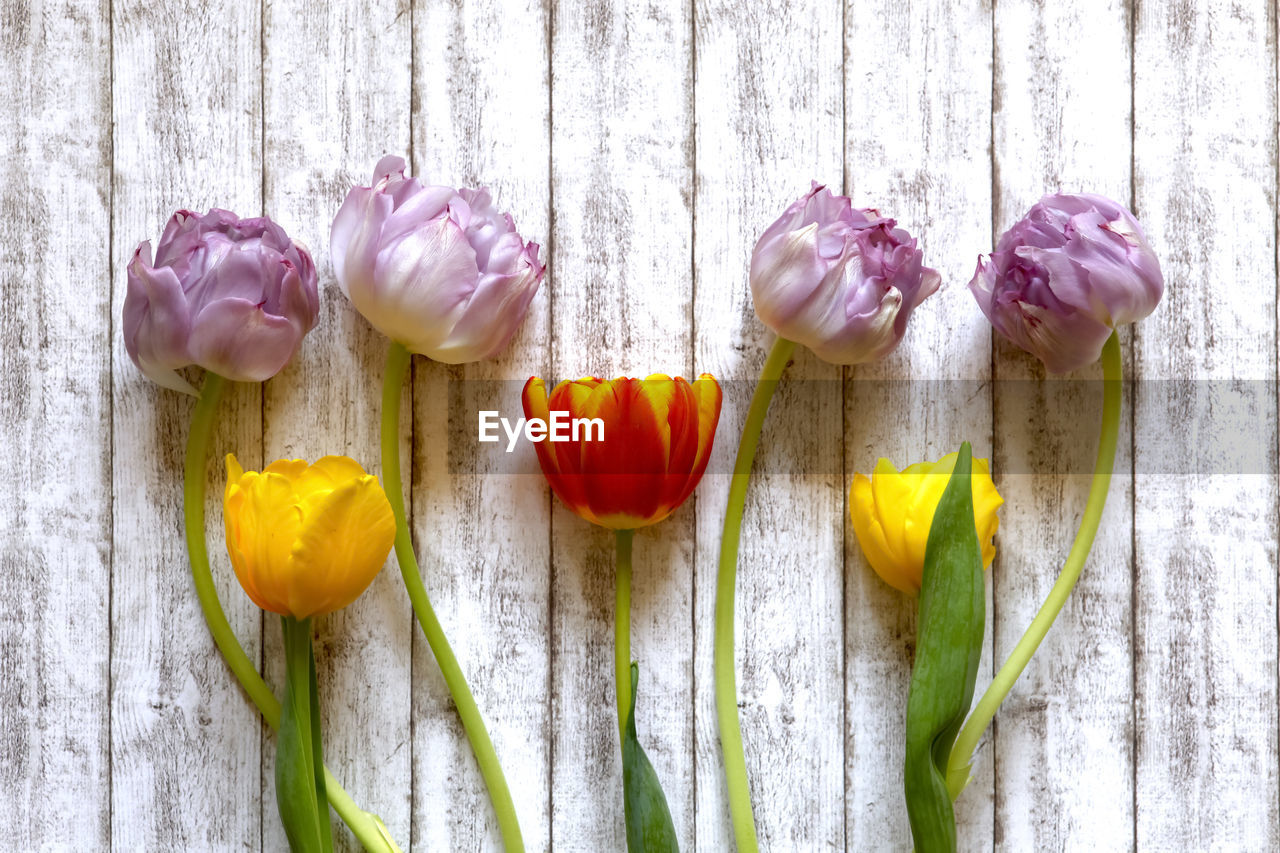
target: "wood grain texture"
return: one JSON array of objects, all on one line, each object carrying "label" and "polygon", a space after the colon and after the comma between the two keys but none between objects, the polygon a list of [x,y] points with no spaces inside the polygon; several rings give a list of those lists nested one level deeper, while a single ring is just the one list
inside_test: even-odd
[{"label": "wood grain texture", "polygon": [[109,690],[111,532],[110,263],[110,84],[109,7],[105,4],[51,3],[36,7],[4,3],[0,61],[19,79],[0,90],[0,155],[9,166],[0,177],[0,277],[8,296],[0,310],[0,439],[8,451],[0,456],[0,479],[7,487],[0,509],[0,602],[0,782],[8,806],[0,812],[0,849],[50,849],[78,845],[106,849],[111,832]]},{"label": "wood grain texture", "polygon": [[[996,844],[1007,849],[1059,849],[1068,844],[1094,850],[1133,850],[1132,557],[1131,398],[1125,396],[1114,476],[1102,522],[1084,571],[1068,603],[996,717],[992,750],[997,779]],[[995,5],[994,163],[996,179],[993,242],[1043,195],[1056,191],[1100,193],[1129,205],[1131,120],[1129,7],[1120,0],[1085,8],[1038,2],[1000,2]],[[995,467],[1004,499],[996,569],[997,600],[995,630],[997,665],[1006,660],[1054,584],[1083,513],[1096,452],[1101,412],[1100,366],[1049,378],[1038,360],[998,337],[995,356]]]},{"label": "wood grain texture", "polygon": [[[513,453],[477,442],[477,411],[495,409],[511,419],[521,415],[520,389],[531,373],[546,369],[548,352],[549,290],[545,284],[514,341],[497,359],[453,367],[416,358],[414,368],[414,527],[426,585],[485,719],[512,793],[527,850],[550,849],[550,654],[550,502],[533,453]],[[414,7],[415,86],[413,95],[414,163],[424,180],[456,186],[488,186],[500,211],[510,211],[521,236],[545,246],[550,231],[548,46],[546,14],[540,1],[516,4],[419,2]],[[438,668],[420,631],[414,630],[414,845],[425,850],[501,850],[500,837],[489,797]]]},{"label": "wood grain texture", "polygon": [[[796,3],[699,3],[696,8],[696,234],[694,247],[697,365],[730,383],[707,476],[699,491],[697,536],[696,673],[698,849],[721,850],[732,848],[715,706],[712,661],[716,572],[730,474],[749,399],[773,336],[754,315],[747,282],[750,254],[758,235],[816,180],[839,183],[842,172],[842,11],[838,3],[814,0]],[[743,519],[736,603],[738,695],[747,767],[761,848],[780,850],[835,849],[844,844],[843,653],[843,468],[841,371],[798,347],[766,418]]]},{"label": "wood grain texture", "polygon": [[[388,342],[357,314],[336,284],[328,250],[330,224],[351,185],[369,186],[375,163],[383,154],[407,152],[410,120],[410,17],[407,2],[303,4],[294,0],[272,0],[263,7],[263,99],[265,212],[314,252],[321,297],[321,318],[290,365],[263,388],[263,446],[265,460],[345,454],[374,474],[380,470],[379,434],[381,373]],[[359,805],[379,815],[402,846],[411,838],[411,648],[416,627],[394,556],[370,587],[353,605],[317,621],[315,642],[327,764]],[[284,849],[287,845],[274,796],[274,737],[267,735],[263,750],[263,848]],[[264,664],[274,686],[284,682],[280,621],[269,613],[264,620]],[[337,850],[360,850],[360,845],[335,815],[334,837]],[[409,415],[402,409],[402,468],[409,469]]]},{"label": "wood grain texture", "polygon": [[[855,206],[874,206],[919,239],[926,265],[938,269],[944,279],[940,291],[915,311],[900,348],[883,362],[851,367],[845,387],[845,490],[857,471],[868,475],[882,456],[901,468],[916,461],[937,459],[970,440],[977,458],[992,456],[990,328],[966,288],[976,253],[988,245],[990,230],[991,9],[988,3],[912,2],[891,10],[851,6],[846,17],[845,44],[846,187]],[[906,704],[915,644],[917,601],[884,584],[867,565],[851,528],[846,529],[845,675],[846,847],[851,850],[910,850],[911,844],[902,788]],[[975,764],[975,777],[956,806],[961,850],[992,848],[994,764],[985,751]],[[990,679],[994,575],[988,574],[987,631],[977,690]]]},{"label": "wood grain texture", "polygon": [[[259,719],[215,649],[195,597],[181,532],[182,458],[194,400],[153,385],[130,363],[119,335],[113,336],[113,523],[111,673],[112,775],[112,847],[119,850],[257,848],[262,842]],[[115,263],[112,316],[119,318],[124,296],[124,267],[141,239],[156,240],[175,209],[222,207],[247,217],[261,210],[260,33],[256,6],[241,19],[206,14],[197,4],[181,2],[122,2],[113,4],[114,197],[111,252]],[[261,464],[261,388],[240,384],[227,391],[212,442],[206,511],[214,525],[220,517],[223,453],[235,451],[247,468]],[[240,590],[226,562],[215,564],[215,578],[231,624],[252,659],[259,655],[260,613]],[[213,526],[210,552],[217,555],[220,530]],[[218,86],[210,86],[212,68],[218,69]]]},{"label": "wood grain texture", "polygon": [[[694,368],[690,263],[692,248],[692,116],[691,9],[687,0],[652,2],[555,4],[551,24],[552,159],[551,352],[548,380],[658,374],[690,376]],[[552,841],[562,850],[624,850],[621,761],[614,690],[613,642],[614,534],[583,521],[553,499],[551,534],[553,565],[551,646],[552,678]],[[640,664],[635,716],[639,737],[661,780],[679,841],[687,847],[694,837],[693,654],[694,510],[690,505],[634,537],[631,656]]]},{"label": "wood grain texture", "polygon": [[[1143,2],[1135,16],[1134,179],[1137,212],[1165,266],[1166,298],[1158,311],[1135,329],[1134,361],[1142,382],[1135,391],[1135,587],[1136,843],[1139,849],[1271,850],[1280,845],[1277,764],[1276,540],[1277,507],[1275,399],[1266,402],[1253,436],[1236,435],[1215,409],[1206,383],[1171,384],[1154,380],[1276,379],[1276,7],[1270,3]],[[1198,446],[1225,448],[1254,440],[1269,448],[1264,471],[1231,474],[1229,454],[1206,458],[1190,472],[1169,474],[1169,460],[1186,459],[1192,437]]]},{"label": "wood grain texture", "polygon": [[[898,219],[944,276],[943,290],[918,310],[900,350],[882,364],[840,371],[799,350],[770,409],[746,511],[739,582],[737,655],[744,736],[762,846],[774,850],[908,850],[900,776],[903,706],[914,642],[914,607],[866,569],[847,521],[847,486],[882,455],[900,464],[950,451],[964,437],[993,460],[1005,504],[992,576],[993,660],[1002,663],[1056,574],[1080,515],[1098,428],[1096,370],[1046,382],[1034,359],[993,338],[965,289],[976,257],[1045,191],[1091,189],[1132,203],[1165,267],[1167,297],[1155,314],[1123,335],[1129,378],[1117,470],[1100,533],[1078,589],[999,716],[958,810],[964,850],[1266,850],[1280,848],[1280,656],[1277,652],[1278,419],[1274,400],[1277,365],[1277,18],[1274,0],[1101,0],[1084,8],[1027,0],[912,1],[890,8],[823,0],[598,2],[399,0],[321,4],[268,0],[220,14],[190,0],[0,2],[0,53],[15,80],[1,92],[0,275],[10,297],[1,307],[0,433],[13,450],[0,463],[10,494],[0,505],[0,776],[10,807],[0,814],[0,849],[281,850],[271,777],[272,739],[214,650],[195,600],[181,536],[181,460],[194,401],[150,384],[125,355],[119,325],[128,259],[179,208],[270,214],[313,249],[321,273],[322,320],[285,376],[228,391],[212,449],[207,500],[215,576],[235,631],[278,678],[278,630],[238,590],[220,544],[221,455],[234,450],[249,468],[276,457],[348,453],[376,472],[377,393],[386,346],[338,293],[328,261],[328,223],[350,184],[365,183],[382,153],[406,154],[421,177],[458,186],[485,183],[551,266],[525,326],[500,359],[458,368],[416,360],[400,429],[414,531],[426,583],[488,723],[532,851],[624,849],[612,668],[613,537],[568,513],[548,492],[529,447],[509,455],[474,440],[481,405],[516,417],[524,378],[712,371],[725,385],[725,409],[709,472],[690,506],[636,538],[633,650],[640,663],[639,734],[663,781],[684,850],[731,850],[710,666],[715,572],[730,468],[747,402],[772,337],[752,312],[746,272],[756,236],[817,178]],[[320,628],[330,764],[358,802],[380,813],[407,850],[499,850],[489,797],[392,563],[365,598]],[[1251,469],[1236,464],[1254,442],[1265,448]]]}]

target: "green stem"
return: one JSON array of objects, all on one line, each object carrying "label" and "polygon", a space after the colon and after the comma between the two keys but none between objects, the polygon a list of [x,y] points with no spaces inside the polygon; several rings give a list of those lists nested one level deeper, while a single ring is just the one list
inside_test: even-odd
[{"label": "green stem", "polygon": [[617,530],[616,534],[615,621],[615,672],[618,719],[620,734],[625,737],[626,724],[631,702],[630,612],[633,530]]},{"label": "green stem", "polygon": [[[211,635],[228,666],[272,730],[278,729],[281,710],[280,704],[244,651],[228,622],[218,596],[211,572],[205,537],[205,476],[208,449],[215,416],[226,382],[218,375],[208,371],[191,423],[184,468],[184,521],[186,541],[194,584],[199,602]],[[381,820],[375,815],[360,809],[325,767],[324,771],[329,802],[367,850],[399,853],[400,849],[391,838]]]},{"label": "green stem", "polygon": [[715,692],[728,799],[737,849],[741,853],[755,853],[758,849],[738,711],[734,651],[735,592],[738,550],[745,499],[753,462],[765,416],[781,375],[795,346],[793,341],[778,337],[768,355],[750,405],[737,453],[729,494],[721,545],[716,594],[714,654]]},{"label": "green stem", "polygon": [[511,853],[522,853],[524,846],[512,798],[495,750],[475,701],[428,597],[414,552],[408,524],[400,472],[399,427],[400,397],[412,354],[401,344],[391,342],[384,373],[381,427],[381,440],[383,484],[396,521],[395,551],[412,606],[447,685],[468,738],[494,807],[505,849]]},{"label": "green stem", "polygon": [[957,738],[948,761],[947,778],[948,788],[953,800],[961,793],[968,781],[973,753],[999,707],[1037,649],[1063,607],[1082,571],[1098,529],[1110,484],[1118,438],[1122,391],[1121,353],[1117,334],[1113,332],[1104,346],[1101,359],[1104,373],[1102,422],[1093,479],[1078,532],[1058,578],[1034,619],[972,712]]}]

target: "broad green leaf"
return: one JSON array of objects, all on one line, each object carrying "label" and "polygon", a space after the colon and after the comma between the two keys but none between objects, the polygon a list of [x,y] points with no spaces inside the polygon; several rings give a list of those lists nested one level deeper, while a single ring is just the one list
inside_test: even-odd
[{"label": "broad green leaf", "polygon": [[928,537],[919,605],[917,648],[908,697],[904,783],[908,816],[917,853],[953,853],[956,849],[955,818],[945,776],[950,750],[972,701],[984,634],[985,602],[982,554],[975,526],[971,477],[971,448],[967,442],[962,445],[957,462],[936,511]]},{"label": "broad green leaf", "polygon": [[630,668],[631,688],[630,703],[622,745],[624,786],[624,805],[628,853],[679,853],[676,835],[669,809],[655,770],[637,740],[635,722],[635,708],[638,679],[638,664],[632,663]]},{"label": "broad green leaf", "polygon": [[276,799],[281,819],[293,853],[331,853],[332,845],[320,742],[319,712],[315,683],[315,672],[310,633],[311,621],[282,617],[286,662],[286,678],[277,743],[275,770]]}]

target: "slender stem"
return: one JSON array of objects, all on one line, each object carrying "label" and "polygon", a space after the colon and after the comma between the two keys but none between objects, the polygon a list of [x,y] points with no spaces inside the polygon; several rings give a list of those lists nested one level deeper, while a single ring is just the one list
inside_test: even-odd
[{"label": "slender stem", "polygon": [[496,815],[505,850],[511,853],[522,853],[524,846],[513,801],[493,745],[473,696],[428,597],[414,552],[407,520],[400,470],[399,435],[400,398],[411,355],[403,345],[391,342],[384,374],[381,427],[381,439],[383,484],[396,521],[395,551],[412,606],[452,697],[488,790]]},{"label": "slender stem", "polygon": [[1118,336],[1113,332],[1104,346],[1101,359],[1104,373],[1102,422],[1093,479],[1078,532],[1058,578],[1034,619],[968,718],[956,740],[948,761],[947,782],[952,799],[956,799],[967,783],[973,753],[1001,703],[1005,699],[1062,609],[1081,573],[1099,526],[1109,488],[1115,458],[1120,419],[1122,371]]},{"label": "slender stem", "polygon": [[631,574],[633,530],[617,530],[616,535],[616,547],[617,553],[615,585],[615,672],[617,705],[620,736],[625,737],[626,723],[631,701],[630,691],[631,687],[630,620]]},{"label": "slender stem", "polygon": [[[210,568],[205,536],[205,476],[208,449],[217,408],[225,387],[225,379],[208,371],[191,423],[184,468],[184,528],[193,580],[199,602],[211,635],[228,666],[272,730],[278,729],[281,710],[279,702],[247,656],[229,624],[219,599]],[[361,809],[325,767],[328,800],[366,850],[400,853],[379,817]]]},{"label": "slender stem", "polygon": [[740,440],[729,492],[720,553],[716,597],[714,647],[715,692],[728,798],[737,849],[741,853],[756,853],[758,845],[754,823],[737,702],[734,645],[735,592],[738,550],[745,499],[754,458],[766,413],[780,377],[795,346],[790,340],[778,337],[769,353],[753,396]]}]

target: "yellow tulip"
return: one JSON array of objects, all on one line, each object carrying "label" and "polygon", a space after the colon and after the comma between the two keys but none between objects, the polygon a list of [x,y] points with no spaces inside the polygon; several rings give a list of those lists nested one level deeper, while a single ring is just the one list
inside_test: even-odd
[{"label": "yellow tulip", "polygon": [[303,620],[340,609],[354,601],[376,577],[392,547],[395,531],[392,509],[376,477],[367,474],[357,462],[345,456],[327,456],[310,465],[302,459],[273,461],[263,472],[244,471],[233,455],[228,455],[224,510],[227,548],[238,580],[251,599],[262,609]]},{"label": "yellow tulip", "polygon": [[[933,518],[959,454],[952,452],[936,462],[916,463],[899,472],[888,459],[880,458],[871,477],[856,473],[849,497],[851,518],[857,539],[868,562],[887,584],[913,595],[920,592],[927,539]],[[998,527],[997,510],[1003,503],[990,476],[987,460],[973,458],[972,486],[976,528],[981,545],[984,569],[991,565],[995,554],[993,539]]]}]

